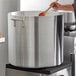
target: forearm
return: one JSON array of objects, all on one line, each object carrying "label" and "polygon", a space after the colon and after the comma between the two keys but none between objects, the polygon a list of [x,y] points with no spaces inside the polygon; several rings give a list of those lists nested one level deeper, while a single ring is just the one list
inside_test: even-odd
[{"label": "forearm", "polygon": [[70,4],[66,5],[61,5],[63,6],[59,9],[61,10],[72,11],[74,10],[73,6]]}]

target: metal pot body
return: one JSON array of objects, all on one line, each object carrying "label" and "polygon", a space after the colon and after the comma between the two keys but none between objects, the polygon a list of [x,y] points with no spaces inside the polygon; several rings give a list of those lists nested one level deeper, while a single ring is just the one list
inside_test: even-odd
[{"label": "metal pot body", "polygon": [[62,62],[63,64],[63,43],[64,30],[63,15],[59,15],[47,16],[42,17],[36,16],[26,16],[23,14],[18,15],[20,14],[18,14],[14,15],[10,13],[8,16],[8,36],[9,42],[8,40],[9,44],[9,63],[11,63],[13,65],[25,67],[33,67],[35,68],[40,67],[44,67],[60,65]]}]

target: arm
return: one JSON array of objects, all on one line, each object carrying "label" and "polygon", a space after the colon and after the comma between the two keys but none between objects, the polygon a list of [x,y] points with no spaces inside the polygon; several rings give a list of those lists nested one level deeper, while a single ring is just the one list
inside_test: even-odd
[{"label": "arm", "polygon": [[61,10],[72,11],[75,9],[73,8],[72,4],[68,4],[66,5],[62,5],[60,9]]},{"label": "arm", "polygon": [[62,5],[62,4],[55,2],[54,2],[50,4],[51,7],[57,10],[61,10],[72,11],[74,10],[73,5],[71,4]]}]

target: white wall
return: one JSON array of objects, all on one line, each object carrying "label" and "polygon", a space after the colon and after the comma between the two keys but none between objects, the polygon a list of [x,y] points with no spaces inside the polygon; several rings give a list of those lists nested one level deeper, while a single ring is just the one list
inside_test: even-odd
[{"label": "white wall", "polygon": [[42,10],[46,8],[47,8],[51,1],[52,1],[54,0],[49,1],[51,0],[20,0],[20,9],[21,11],[30,10]]},{"label": "white wall", "polygon": [[5,76],[5,64],[8,63],[8,50],[7,37],[7,33],[8,35],[7,31],[8,32],[7,28],[8,29],[7,25],[8,26],[7,22],[8,24],[7,20],[7,16],[8,12],[12,11],[16,11],[17,9],[17,0],[0,0],[0,33],[1,31],[3,35],[6,39],[6,42],[4,43],[0,43],[0,76]]},{"label": "white wall", "polygon": [[[57,0],[20,0],[20,9],[21,11],[30,10],[43,10],[47,8],[51,2],[56,1]],[[66,0],[60,0],[57,2],[59,2],[63,4],[67,4],[71,3],[72,5],[73,1],[74,0],[68,0],[70,1]]]}]

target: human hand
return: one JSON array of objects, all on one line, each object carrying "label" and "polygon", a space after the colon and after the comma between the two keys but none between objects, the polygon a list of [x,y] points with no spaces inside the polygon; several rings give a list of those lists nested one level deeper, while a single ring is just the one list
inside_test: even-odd
[{"label": "human hand", "polygon": [[60,3],[54,2],[50,4],[50,8],[51,7],[56,10],[58,10],[62,9],[62,5]]}]

